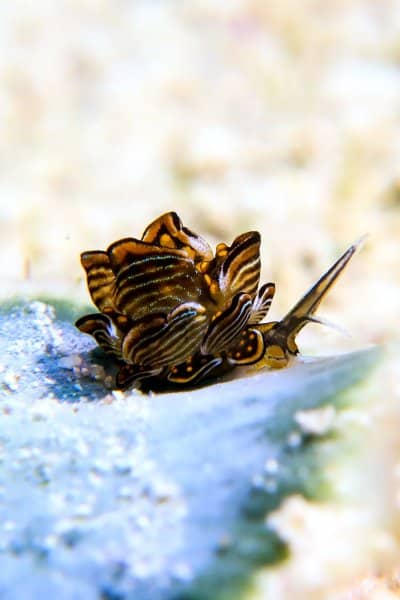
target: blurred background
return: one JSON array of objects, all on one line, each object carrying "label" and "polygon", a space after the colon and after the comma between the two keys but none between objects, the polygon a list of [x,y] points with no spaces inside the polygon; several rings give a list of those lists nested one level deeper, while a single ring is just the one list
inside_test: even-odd
[{"label": "blurred background", "polygon": [[[400,338],[400,2],[396,0],[130,0],[15,0],[0,3],[0,298],[45,296],[87,304],[89,300],[79,260],[81,250],[104,248],[119,237],[140,236],[147,224],[165,211],[176,210],[186,225],[213,243],[229,242],[242,231],[257,229],[262,233],[263,281],[275,281],[278,288],[270,316],[281,317],[349,244],[367,232],[369,238],[323,306],[320,312],[346,328],[353,337],[348,339],[321,327],[306,327],[301,348],[317,355]],[[376,502],[358,522],[363,535],[368,528],[378,531],[371,548],[355,544],[356,569],[342,556],[324,561],[335,583],[382,572],[400,562],[399,364],[392,363],[374,397],[383,401],[368,414],[344,417],[344,428],[365,427],[369,463],[379,480]],[[310,595],[301,561],[278,584]],[[303,523],[311,545],[296,548],[316,566],[309,574],[318,573],[319,548]],[[365,579],[351,596],[332,595],[328,598],[372,598],[369,585],[380,587],[379,579]],[[380,599],[391,597],[400,577],[382,584]],[[345,517],[339,528],[344,540],[352,529]],[[314,534],[325,530],[313,511]],[[338,516],[333,511],[331,535],[335,535]],[[305,516],[294,514],[294,530]]]},{"label": "blurred background", "polygon": [[392,338],[400,319],[399,285],[400,273],[400,3],[396,0],[275,0],[232,0],[223,3],[210,0],[58,0],[18,0],[0,3],[0,197],[1,297],[42,294],[88,302],[79,256],[82,250],[104,248],[119,237],[139,236],[150,221],[165,211],[176,210],[188,226],[214,243],[231,240],[244,230],[257,229],[262,233],[263,279],[278,283],[271,317],[281,316],[348,245],[367,232],[369,240],[321,311],[351,331],[352,341],[311,326],[305,334],[305,347],[322,349],[379,342]]}]

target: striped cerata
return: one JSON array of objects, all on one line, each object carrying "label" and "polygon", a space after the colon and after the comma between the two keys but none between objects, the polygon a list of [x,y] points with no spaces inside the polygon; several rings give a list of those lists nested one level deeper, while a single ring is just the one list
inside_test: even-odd
[{"label": "striped cerata", "polygon": [[260,234],[254,231],[240,234],[229,247],[224,243],[217,244],[215,255],[207,242],[184,226],[176,213],[170,212],[158,218],[146,228],[141,239],[125,238],[112,243],[106,251],[88,251],[81,254],[81,261],[85,270],[90,295],[99,312],[84,316],[75,323],[79,330],[93,336],[98,344],[119,366],[115,387],[121,389],[129,387],[159,388],[166,384],[193,386],[205,380],[214,378],[234,368],[257,363],[261,366],[280,368],[287,365],[291,357],[297,354],[296,336],[308,322],[321,322],[314,314],[321,301],[355,252],[357,245],[351,246],[281,321],[263,323],[274,296],[275,285],[269,282],[259,286],[260,272]]}]

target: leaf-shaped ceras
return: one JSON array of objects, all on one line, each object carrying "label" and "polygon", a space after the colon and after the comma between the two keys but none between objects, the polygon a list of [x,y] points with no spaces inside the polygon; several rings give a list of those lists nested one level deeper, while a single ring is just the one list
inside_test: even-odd
[{"label": "leaf-shaped ceras", "polygon": [[89,292],[100,313],[84,316],[76,322],[81,331],[91,334],[102,348],[122,363],[117,382],[118,387],[124,387],[154,376],[177,383],[194,382],[216,370],[224,363],[224,367],[255,362],[262,356],[264,346],[261,333],[250,326],[262,320],[268,311],[275,289],[274,284],[265,284],[257,293],[260,271],[260,236],[256,231],[239,235],[230,246],[218,244],[215,257],[208,243],[185,227],[176,213],[171,212],[160,217],[147,227],[141,239],[125,238],[114,243],[105,251],[91,251],[82,253],[81,261],[86,273]]}]

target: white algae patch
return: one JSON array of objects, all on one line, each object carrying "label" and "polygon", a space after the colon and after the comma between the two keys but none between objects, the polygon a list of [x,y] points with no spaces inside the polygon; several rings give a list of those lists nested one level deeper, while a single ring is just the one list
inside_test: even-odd
[{"label": "white algae patch", "polygon": [[305,433],[316,435],[323,435],[329,432],[333,426],[335,415],[335,408],[330,405],[318,409],[306,411],[298,411],[295,415],[295,421]]}]

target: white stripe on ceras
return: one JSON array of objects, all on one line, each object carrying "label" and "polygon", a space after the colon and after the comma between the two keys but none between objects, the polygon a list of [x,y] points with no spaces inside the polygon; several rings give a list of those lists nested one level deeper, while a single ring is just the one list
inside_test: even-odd
[{"label": "white stripe on ceras", "polygon": [[[199,327],[195,329],[193,327],[190,332],[192,337],[185,345],[180,344],[177,348],[167,353],[163,353],[161,357],[159,358],[160,364],[172,366],[184,362],[194,354],[198,348],[204,336],[205,327]],[[184,339],[183,335],[181,339]]]},{"label": "white stripe on ceras", "polygon": [[[153,329],[151,334],[145,331],[140,334],[140,339],[135,340],[135,347],[138,352],[142,347],[146,347],[151,343],[158,342],[167,330],[171,332],[171,326],[178,322],[182,326],[187,319],[197,318],[201,315],[205,314],[205,309],[200,303],[180,303],[165,316],[161,314],[153,315],[158,318],[162,318],[163,322],[156,330],[150,320],[147,324],[148,329]],[[130,348],[128,353],[132,352]]]},{"label": "white stripe on ceras", "polygon": [[[159,286],[165,284],[174,290],[177,298],[181,297],[188,298],[193,297],[194,300],[197,296],[197,291],[189,289],[180,282],[180,280],[186,282],[190,275],[188,270],[179,268],[179,265],[169,265],[161,266],[146,273],[137,274],[144,280],[139,283],[134,282],[135,276],[130,276],[121,281],[119,276],[115,292],[115,303],[124,310],[134,313],[136,308],[142,305],[145,300],[147,304],[153,298],[153,304],[160,300],[160,293],[158,289]],[[166,299],[163,295],[162,299]],[[160,272],[163,275],[159,276]]]},{"label": "white stripe on ceras", "polygon": [[246,318],[241,319],[241,321],[233,323],[229,328],[222,330],[218,336],[211,340],[211,343],[209,343],[209,338],[207,338],[206,342],[202,347],[202,351],[207,354],[208,353],[219,352],[227,349],[234,340],[240,333],[247,323],[248,317],[246,314]]},{"label": "white stripe on ceras", "polygon": [[[247,300],[242,306],[239,313],[230,313],[226,323],[223,319],[219,319],[215,330],[210,332],[210,336],[206,339],[202,349],[205,353],[219,351],[227,347],[241,331],[246,325],[251,313],[251,300]],[[230,320],[232,322],[228,324]]]},{"label": "white stripe on ceras", "polygon": [[256,324],[263,320],[268,313],[270,307],[272,303],[273,298],[275,291],[275,285],[268,283],[270,284],[264,284],[260,289],[254,301],[251,316],[249,320],[249,324]]},{"label": "white stripe on ceras", "polygon": [[112,293],[112,287],[115,281],[115,277],[110,268],[106,266],[97,266],[90,268],[87,272],[87,283],[89,290],[94,302],[100,309],[111,302],[108,294]]},{"label": "white stripe on ceras", "polygon": [[[168,318],[159,329],[154,330],[148,336],[144,330],[139,339],[130,340],[128,335],[125,339],[123,346],[123,351],[125,358],[133,363],[150,363],[152,360],[158,363],[161,357],[164,363],[166,359],[164,357],[169,356],[174,357],[183,355],[184,359],[195,350],[200,343],[206,329],[208,319],[203,306],[197,303],[186,303],[180,305],[169,314]],[[183,339],[190,334],[189,342],[183,346],[178,346],[179,353],[173,343],[179,338]],[[198,335],[194,336],[200,327],[202,331]],[[197,321],[199,327],[195,327]],[[190,352],[186,349],[190,347]]]},{"label": "white stripe on ceras", "polygon": [[[257,283],[256,288],[259,280],[260,260],[258,256],[254,259],[243,264],[242,258],[239,255],[230,266],[228,271],[220,280],[220,288],[228,293],[231,288],[235,291],[242,291],[247,292],[247,290],[243,288],[243,282],[246,273],[251,272],[252,275],[257,275]],[[235,267],[236,261],[240,264]],[[251,280],[249,276],[247,280]]]},{"label": "white stripe on ceras", "polygon": [[[135,278],[141,277],[151,273],[163,272],[177,269],[177,264],[181,263],[190,266],[192,261],[189,260],[184,257],[178,256],[171,254],[162,254],[158,255],[152,255],[142,258],[134,258],[130,263],[119,270],[117,276],[117,289],[123,286],[126,281],[133,283]],[[142,266],[147,263],[146,269],[142,269]],[[136,268],[138,272],[134,272]],[[133,271],[127,274],[131,270]]]},{"label": "white stripe on ceras", "polygon": [[[198,347],[204,335],[207,325],[207,316],[196,314],[181,318],[171,322],[169,326],[162,331],[160,337],[152,342],[148,342],[142,349],[138,348],[134,351],[134,355],[135,361],[145,364],[165,365],[182,362],[190,356]],[[182,345],[185,340],[186,338],[186,343]],[[143,346],[143,342],[139,345]]]},{"label": "white stripe on ceras", "polygon": [[257,282],[257,288],[260,275],[259,271],[261,263],[259,257],[250,262],[246,262],[235,274],[231,281],[231,285],[234,287],[240,287],[242,292],[247,290],[242,289],[245,285],[253,279]]}]

